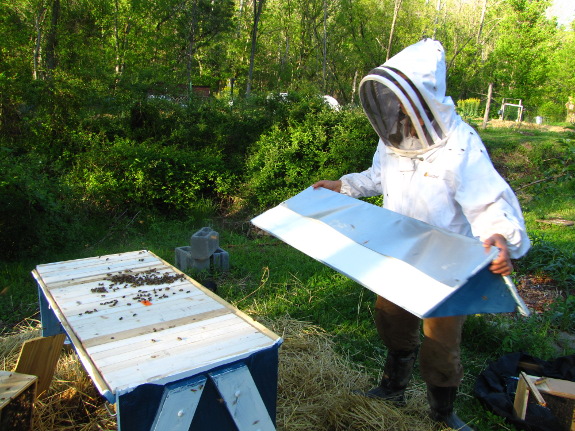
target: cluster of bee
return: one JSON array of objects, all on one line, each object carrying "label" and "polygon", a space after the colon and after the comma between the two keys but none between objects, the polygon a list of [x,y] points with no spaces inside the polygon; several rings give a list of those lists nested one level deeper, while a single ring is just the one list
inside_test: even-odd
[{"label": "cluster of bee", "polygon": [[[167,273],[161,274],[154,268],[138,274],[132,274],[132,270],[127,270],[123,273],[115,274],[108,273],[105,280],[112,283],[106,287],[103,283],[99,283],[97,287],[91,289],[91,293],[100,293],[102,298],[105,298],[107,293],[130,287],[134,288],[145,285],[155,285],[170,284],[184,278],[184,274],[173,274]],[[154,288],[150,291],[140,289],[131,299],[145,304],[143,305],[151,305],[152,299],[164,299],[170,296],[167,291],[170,291],[170,287],[158,288]],[[114,299],[102,302],[99,305],[113,307],[119,303],[118,299]],[[97,312],[97,309],[85,311],[85,315]],[[171,291],[172,295],[176,295],[176,291]],[[126,305],[131,306],[130,301]],[[180,289],[181,293],[185,289]],[[186,293],[190,293],[189,289]],[[122,298],[126,298],[125,294]]]},{"label": "cluster of bee", "polygon": [[92,288],[91,291],[93,293],[107,293],[108,291],[104,286],[103,288],[103,283],[99,283],[99,286],[96,288]]},{"label": "cluster of bee", "polygon": [[117,301],[119,300],[115,299],[110,301],[101,302],[100,305],[107,305],[111,307],[113,307],[119,302]]},{"label": "cluster of bee", "polygon": [[139,274],[133,274],[125,273],[113,275],[109,273],[107,280],[113,283],[110,287],[112,287],[116,284],[121,284],[125,283],[131,285],[131,287],[135,287],[145,285],[152,285],[169,284],[184,278],[184,274],[172,274],[166,273],[159,275],[159,272],[154,268]]}]

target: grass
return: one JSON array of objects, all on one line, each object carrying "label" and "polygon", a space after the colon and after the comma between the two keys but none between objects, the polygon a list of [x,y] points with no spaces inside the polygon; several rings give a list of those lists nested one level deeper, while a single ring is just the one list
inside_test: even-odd
[{"label": "grass", "polygon": [[575,221],[575,135],[572,131],[562,133],[533,130],[526,132],[508,129],[488,129],[481,134],[497,168],[508,181],[516,192],[523,208],[528,232],[534,244],[525,261],[528,271],[541,270],[552,273],[565,289],[570,290],[575,287],[575,279],[573,273],[575,250],[575,228],[549,222],[558,219]]},{"label": "grass", "polygon": [[[205,214],[178,219],[149,214],[139,214],[134,217],[115,219],[114,223],[93,226],[65,249],[51,251],[16,262],[0,262],[0,320],[6,331],[25,318],[37,317],[37,296],[35,283],[29,273],[37,264],[142,249],[148,249],[174,264],[174,248],[187,244],[191,235],[203,226],[210,226],[219,232],[221,247],[230,254],[230,272],[210,274],[211,278],[217,282],[219,295],[248,314],[275,320],[287,315],[294,319],[311,322],[333,335],[337,351],[364,367],[375,383],[382,369],[385,353],[372,323],[375,294],[274,238],[256,234],[247,220],[209,219]],[[575,312],[575,302],[570,295],[575,285],[575,228],[550,224],[541,221],[553,218],[575,219],[575,175],[554,178],[575,163],[565,143],[573,134],[532,131],[526,134],[516,130],[488,129],[481,134],[496,165],[517,192],[523,207],[529,233],[533,241],[533,248],[518,266],[516,277],[527,274],[542,273],[554,280],[554,286],[566,293],[566,299],[556,304],[554,310],[525,319],[514,315],[470,316],[464,328],[463,357],[466,372],[457,403],[461,416],[469,420],[480,430],[515,429],[483,409],[472,395],[475,378],[488,363],[507,353],[521,351],[545,359],[562,354],[575,353],[572,348],[558,351],[549,335],[572,329]],[[204,275],[191,274],[201,281]]]}]

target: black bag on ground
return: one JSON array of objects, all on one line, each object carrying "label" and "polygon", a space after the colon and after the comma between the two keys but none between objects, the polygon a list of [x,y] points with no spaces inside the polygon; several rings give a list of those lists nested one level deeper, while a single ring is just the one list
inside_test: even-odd
[{"label": "black bag on ground", "polygon": [[[560,357],[550,361],[545,361],[523,353],[513,353],[504,356],[489,365],[478,377],[475,384],[474,393],[486,409],[504,418],[519,429],[530,431],[556,431],[562,428],[556,416],[548,408],[532,402],[528,403],[525,421],[514,416],[513,408],[519,373],[523,371],[530,375],[543,376],[565,380],[575,381],[575,355]],[[527,368],[521,364],[530,364]]]}]

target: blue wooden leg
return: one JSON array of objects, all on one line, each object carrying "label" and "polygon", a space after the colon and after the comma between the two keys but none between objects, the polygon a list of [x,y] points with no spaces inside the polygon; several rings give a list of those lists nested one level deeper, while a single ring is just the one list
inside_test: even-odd
[{"label": "blue wooden leg", "polygon": [[185,380],[166,385],[155,420],[150,431],[188,431],[189,429],[202,394],[207,379],[203,375],[191,380]]},{"label": "blue wooden leg", "polygon": [[143,384],[128,392],[119,395],[116,403],[118,431],[275,431],[274,421],[276,408],[277,382],[278,345],[232,364],[163,385],[157,384]]},{"label": "blue wooden leg", "polygon": [[269,415],[259,391],[247,366],[240,364],[239,365],[208,374],[215,384],[233,420],[239,431],[274,431],[275,427],[273,422]]},{"label": "blue wooden leg", "polygon": [[49,303],[47,301],[41,288],[38,288],[39,302],[41,315],[42,331],[42,336],[46,337],[59,334],[65,332],[62,327]]}]

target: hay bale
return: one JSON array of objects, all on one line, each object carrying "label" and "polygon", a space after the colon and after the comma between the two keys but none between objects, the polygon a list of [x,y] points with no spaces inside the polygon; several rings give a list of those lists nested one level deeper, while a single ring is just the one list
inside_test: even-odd
[{"label": "hay bale", "polygon": [[38,321],[27,320],[14,327],[12,331],[4,334],[0,338],[0,362],[1,360],[3,370],[12,370],[16,365],[22,345],[26,341],[35,338],[41,335]]},{"label": "hay bale", "polygon": [[[277,411],[277,431],[389,431],[436,430],[427,415],[424,385],[412,387],[407,394],[407,407],[399,408],[390,403],[353,394],[353,390],[369,388],[372,384],[368,375],[361,367],[336,352],[332,337],[320,328],[311,324],[286,317],[272,321],[261,322],[285,339],[280,351]],[[86,373],[74,352],[69,351],[60,357],[51,386],[43,399],[35,401],[34,430],[39,431],[112,431],[117,429],[115,418],[111,417],[104,405],[104,401]],[[16,363],[22,342],[39,335],[38,326],[30,325],[0,339],[0,358],[7,370]]]},{"label": "hay bale", "polygon": [[74,352],[69,352],[61,355],[57,366],[52,384],[45,397],[36,401],[35,418],[35,431],[68,431],[113,430],[117,429],[115,418],[111,417],[104,405],[104,401],[90,379]]},{"label": "hay bale", "polygon": [[[69,351],[60,355],[50,388],[46,392],[45,396],[35,401],[34,414],[34,431],[68,431],[113,430],[117,429],[115,420],[110,417],[103,404],[103,399],[84,370],[75,353]],[[5,370],[12,370],[17,362],[22,344],[26,341],[41,336],[39,321],[30,321],[17,326],[12,332],[0,338],[0,360]]]},{"label": "hay bale", "polygon": [[305,322],[286,318],[264,323],[284,338],[279,357],[278,403],[277,410],[277,429],[287,431],[341,431],[358,430],[397,431],[430,430],[435,429],[427,414],[427,405],[424,386],[415,387],[407,393],[407,406],[402,408],[397,407],[391,403],[364,397],[353,393],[357,389],[366,390],[373,385],[367,373],[359,366],[336,352],[332,337],[320,328]]}]

